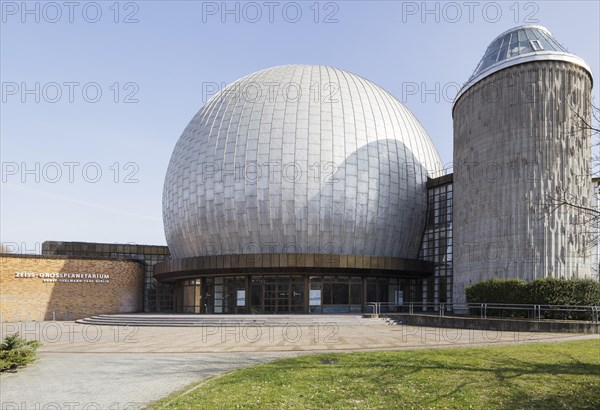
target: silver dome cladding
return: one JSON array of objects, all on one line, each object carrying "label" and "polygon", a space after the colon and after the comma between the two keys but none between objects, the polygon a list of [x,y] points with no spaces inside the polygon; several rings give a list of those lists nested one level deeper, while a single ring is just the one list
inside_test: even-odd
[{"label": "silver dome cladding", "polygon": [[427,178],[442,171],[439,157],[429,137],[414,116],[394,97],[371,82],[342,70],[326,66],[290,65],[263,70],[238,80],[210,99],[193,118],[176,144],[166,175],[163,197],[163,216],[166,238],[172,254],[177,258],[218,254],[281,253],[326,253],[416,258],[425,223]]}]

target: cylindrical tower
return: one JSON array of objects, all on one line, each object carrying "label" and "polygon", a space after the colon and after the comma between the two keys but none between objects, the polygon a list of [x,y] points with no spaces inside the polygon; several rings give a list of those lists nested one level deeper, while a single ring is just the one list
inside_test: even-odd
[{"label": "cylindrical tower", "polygon": [[591,154],[590,130],[585,128],[584,121],[590,124],[592,76],[589,66],[580,58],[571,54],[553,38],[546,28],[534,24],[514,28],[498,36],[490,45],[474,73],[459,93],[453,106],[454,150],[454,303],[466,303],[465,285],[492,278],[521,278],[527,280],[545,277],[569,278],[590,276],[596,253],[590,242],[592,234],[588,216],[580,208],[592,207]]}]

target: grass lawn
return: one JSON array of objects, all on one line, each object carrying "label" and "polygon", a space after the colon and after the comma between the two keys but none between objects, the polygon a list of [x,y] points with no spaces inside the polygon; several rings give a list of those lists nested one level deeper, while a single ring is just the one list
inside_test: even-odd
[{"label": "grass lawn", "polygon": [[235,408],[254,409],[458,409],[600,409],[600,339],[558,343],[534,344],[473,348],[462,348],[363,353],[309,355],[246,368],[211,380],[190,391],[191,386],[156,403],[150,408],[187,409],[195,408],[206,409]]}]

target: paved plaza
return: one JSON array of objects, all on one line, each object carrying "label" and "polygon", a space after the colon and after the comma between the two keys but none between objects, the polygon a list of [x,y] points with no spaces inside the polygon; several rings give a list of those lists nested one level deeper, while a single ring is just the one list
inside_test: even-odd
[{"label": "paved plaza", "polygon": [[312,320],[303,315],[296,320],[278,317],[275,322],[264,316],[253,323],[230,316],[222,324],[211,320],[206,326],[182,327],[125,326],[105,326],[82,324],[71,322],[26,322],[2,324],[2,336],[19,331],[24,338],[42,340],[38,362],[15,373],[3,373],[0,377],[1,409],[128,409],[139,408],[189,384],[211,376],[239,368],[295,355],[322,352],[339,352],[479,346],[518,343],[532,343],[562,341],[600,337],[596,335],[508,332],[476,330],[431,328],[388,324],[383,319],[366,319],[330,316],[319,316]]}]

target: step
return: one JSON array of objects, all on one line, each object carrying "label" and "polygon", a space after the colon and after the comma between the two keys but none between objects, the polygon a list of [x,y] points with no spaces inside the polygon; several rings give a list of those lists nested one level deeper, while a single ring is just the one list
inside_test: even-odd
[{"label": "step", "polygon": [[383,319],[374,319],[364,318],[358,315],[211,315],[177,314],[116,314],[114,315],[99,315],[77,320],[77,323],[92,325],[149,326],[198,326],[202,327],[217,326],[238,326],[242,325],[251,326],[303,326],[335,324],[340,325],[368,325],[385,323]]}]

